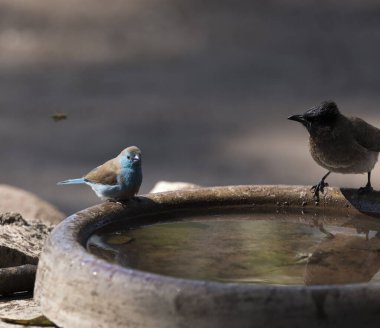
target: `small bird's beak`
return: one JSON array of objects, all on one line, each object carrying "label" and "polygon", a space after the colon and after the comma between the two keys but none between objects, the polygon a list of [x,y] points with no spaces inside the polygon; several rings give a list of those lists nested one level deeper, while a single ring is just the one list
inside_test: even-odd
[{"label": "small bird's beak", "polygon": [[305,124],[307,121],[303,115],[293,115],[287,118],[290,120],[291,120],[299,122],[303,124]]},{"label": "small bird's beak", "polygon": [[140,155],[136,154],[133,158],[134,163],[135,162],[140,160]]}]

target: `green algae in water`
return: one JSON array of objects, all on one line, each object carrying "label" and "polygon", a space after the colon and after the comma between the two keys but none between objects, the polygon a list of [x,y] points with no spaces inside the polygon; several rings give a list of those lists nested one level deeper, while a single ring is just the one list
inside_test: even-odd
[{"label": "green algae in water", "polygon": [[97,255],[120,265],[145,271],[182,278],[244,283],[294,285],[333,284],[367,282],[376,278],[380,267],[380,236],[373,227],[380,224],[370,221],[370,227],[361,219],[350,218],[340,222],[331,221],[325,225],[311,216],[303,216],[302,221],[281,219],[281,215],[276,215],[279,219],[257,215],[241,218],[231,215],[200,217],[167,223],[161,223],[125,230],[96,234],[88,242],[88,249]]}]

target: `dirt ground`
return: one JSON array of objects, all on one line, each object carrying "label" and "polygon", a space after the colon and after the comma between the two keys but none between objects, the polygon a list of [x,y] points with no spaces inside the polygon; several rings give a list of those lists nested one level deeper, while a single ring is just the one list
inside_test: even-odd
[{"label": "dirt ground", "polygon": [[[301,112],[325,99],[334,99],[344,113],[359,116],[380,127],[379,93],[380,23],[380,4],[376,1],[288,1],[168,0],[115,0],[106,4],[100,0],[54,2],[46,0],[0,0],[0,131],[1,183],[11,184],[31,191],[56,205],[68,214],[99,202],[87,186],[56,187],[57,181],[80,176],[115,155],[129,144],[142,148],[144,176],[142,192],[148,192],[157,180],[188,181],[206,186],[236,184],[314,184],[325,171],[315,164],[308,153],[306,131],[295,123],[286,120],[287,116]],[[364,185],[366,177],[333,175],[329,179],[330,185],[353,187]],[[380,190],[380,173],[378,167],[373,174],[373,186]],[[51,116],[58,112],[67,113],[67,119],[55,122]]]}]

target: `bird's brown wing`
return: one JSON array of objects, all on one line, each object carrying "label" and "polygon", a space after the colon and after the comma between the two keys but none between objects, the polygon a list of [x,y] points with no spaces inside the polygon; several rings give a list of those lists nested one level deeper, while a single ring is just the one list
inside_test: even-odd
[{"label": "bird's brown wing", "polygon": [[91,182],[104,184],[109,185],[114,185],[118,183],[117,178],[118,175],[120,171],[120,165],[118,165],[118,163],[117,159],[112,159],[94,169],[84,176],[85,179]]},{"label": "bird's brown wing", "polygon": [[364,147],[371,151],[380,152],[380,129],[377,128],[369,124],[363,120],[359,118],[351,118],[350,120],[352,124],[354,133],[354,137],[359,144]]}]

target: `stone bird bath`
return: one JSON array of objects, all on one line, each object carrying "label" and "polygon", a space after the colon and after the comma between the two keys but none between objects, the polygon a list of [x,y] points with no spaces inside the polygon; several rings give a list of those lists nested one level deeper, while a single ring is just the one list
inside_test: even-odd
[{"label": "stone bird bath", "polygon": [[242,327],[378,327],[380,320],[380,282],[323,285],[292,285],[225,283],[214,281],[177,278],[138,270],[111,263],[88,252],[86,248],[87,242],[94,232],[116,222],[123,222],[132,226],[145,225],[160,222],[173,211],[186,210],[208,209],[212,212],[214,208],[239,208],[248,207],[253,209],[268,208],[274,212],[288,210],[331,213],[346,217],[352,215],[367,217],[361,212],[366,212],[372,217],[380,213],[380,193],[358,196],[356,190],[329,188],[319,204],[315,204],[308,187],[290,186],[229,186],[223,187],[204,188],[146,195],[140,197],[140,201],[132,201],[125,206],[117,203],[104,203],[84,210],[69,217],[56,227],[46,243],[38,266],[35,296],[40,303],[44,314],[59,326],[72,328],[115,327],[145,327],[149,328],[194,327],[201,328]]}]

